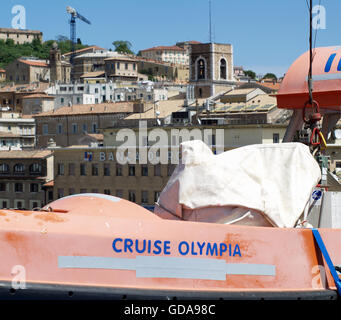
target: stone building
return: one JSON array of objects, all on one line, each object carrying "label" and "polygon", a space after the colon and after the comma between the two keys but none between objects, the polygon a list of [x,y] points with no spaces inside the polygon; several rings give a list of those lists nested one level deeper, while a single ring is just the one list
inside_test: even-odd
[{"label": "stone building", "polygon": [[35,39],[39,39],[42,43],[43,41],[43,34],[41,31],[33,30],[12,29],[9,28],[0,28],[0,39],[5,41],[8,39],[13,39],[14,43],[17,44],[31,43]]},{"label": "stone building", "polygon": [[51,111],[54,109],[54,97],[46,94],[42,94],[36,93],[35,94],[27,95],[22,98],[23,109],[22,110],[23,115],[29,115],[41,113]]},{"label": "stone building", "polygon": [[175,45],[173,46],[159,46],[147,49],[141,50],[140,53],[141,57],[157,61],[170,62],[168,63],[180,64],[188,66],[189,59],[188,52],[182,47],[180,47]]},{"label": "stone building", "polygon": [[174,169],[175,165],[152,165],[128,164],[122,165],[117,161],[115,148],[80,146],[73,146],[66,148],[58,148],[54,150],[54,166],[55,170],[54,183],[54,199],[78,193],[99,193],[111,195],[126,199],[144,206],[153,206],[157,200],[161,191],[166,184],[170,176]]},{"label": "stone building", "polygon": [[44,113],[33,115],[33,116],[36,121],[36,142],[37,148],[46,148],[51,138],[53,139],[57,146],[65,147],[79,144],[79,141],[88,133],[98,133],[98,130],[105,127],[112,126],[115,121],[125,118],[128,115],[134,112],[144,112],[144,105],[142,104],[131,102],[122,102],[120,103],[106,103],[91,105],[76,105],[64,107]]},{"label": "stone building", "polygon": [[189,81],[191,85],[194,85],[195,95],[196,98],[207,98],[228,90],[235,84],[234,78],[233,59],[233,48],[231,44],[206,43],[204,44],[200,43],[198,44],[191,44],[190,51]]},{"label": "stone building", "polygon": [[105,59],[105,72],[108,80],[117,81],[117,80],[124,81],[138,81],[137,60],[129,57],[118,56],[116,57],[112,57]]},{"label": "stone building", "polygon": [[49,66],[48,61],[44,60],[40,60],[32,57],[32,58],[23,57],[13,61],[5,67],[7,80],[19,84],[27,84],[35,82],[43,81],[48,82],[50,79],[50,70]]},{"label": "stone building", "polygon": [[5,70],[1,68],[0,69],[0,82],[4,82],[6,79],[6,70]]},{"label": "stone building", "polygon": [[0,208],[31,209],[45,205],[46,196],[42,186],[47,182],[53,179],[53,157],[52,152],[47,150],[42,151],[0,151]]}]

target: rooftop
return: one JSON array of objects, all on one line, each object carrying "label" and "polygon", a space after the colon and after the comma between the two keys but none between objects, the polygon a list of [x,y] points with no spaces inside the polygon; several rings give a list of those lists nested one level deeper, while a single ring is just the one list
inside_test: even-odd
[{"label": "rooftop", "polygon": [[134,102],[118,102],[116,103],[103,103],[99,104],[79,105],[68,106],[62,107],[56,110],[50,111],[43,113],[33,115],[33,117],[47,117],[62,116],[73,115],[92,114],[115,113],[133,113],[133,108]]},{"label": "rooftop", "polygon": [[30,151],[26,150],[12,150],[10,151],[1,151],[0,154],[0,159],[25,159],[23,158],[32,159],[43,159],[53,154],[51,150],[34,150]]},{"label": "rooftop", "polygon": [[[102,48],[101,47],[94,45],[96,46],[91,46],[81,49],[75,51],[75,55],[76,54],[87,51],[92,49],[95,50],[102,50],[106,51],[108,49]],[[67,56],[68,56],[72,54],[72,52],[69,52],[62,55]]]},{"label": "rooftop", "polygon": [[43,67],[48,67],[48,64],[45,62],[38,60],[18,59],[19,62],[32,66]]},{"label": "rooftop", "polygon": [[31,94],[23,97],[23,99],[41,98],[48,99],[55,99],[55,97],[53,96],[51,96],[47,94],[39,93],[34,93],[36,94]]},{"label": "rooftop", "polygon": [[0,28],[0,32],[7,33],[21,33],[25,34],[29,33],[34,34],[42,34],[42,32],[37,30],[25,30],[21,29],[5,28]]},{"label": "rooftop", "polygon": [[181,51],[185,51],[184,49],[178,46],[174,46],[175,45],[171,46],[160,46],[154,47],[147,49],[141,50],[141,52],[151,51],[158,50],[163,51],[161,50],[166,50]]}]

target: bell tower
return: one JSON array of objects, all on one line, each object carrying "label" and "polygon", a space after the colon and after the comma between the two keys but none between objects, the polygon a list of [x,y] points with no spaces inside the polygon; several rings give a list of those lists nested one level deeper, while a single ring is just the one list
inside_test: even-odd
[{"label": "bell tower", "polygon": [[189,77],[190,85],[194,85],[195,98],[207,98],[215,95],[221,92],[230,90],[235,81],[233,75],[233,48],[231,44],[206,43],[206,44],[201,43],[197,44],[191,44],[190,49],[190,75]]},{"label": "bell tower", "polygon": [[61,56],[61,52],[56,42],[54,42],[50,51],[50,82],[62,81],[62,67]]}]

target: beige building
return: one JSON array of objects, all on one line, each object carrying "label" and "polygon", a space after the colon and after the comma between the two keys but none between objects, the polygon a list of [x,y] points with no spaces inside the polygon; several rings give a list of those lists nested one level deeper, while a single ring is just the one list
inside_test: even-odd
[{"label": "beige building", "polygon": [[143,104],[132,102],[121,102],[119,103],[107,103],[83,105],[77,105],[62,107],[58,109],[43,113],[32,115],[36,122],[36,142],[37,148],[46,148],[52,138],[57,146],[63,147],[80,144],[86,133],[98,133],[99,129],[115,125],[116,122],[134,112],[143,112],[145,107]]},{"label": "beige building", "polygon": [[175,165],[152,165],[128,164],[122,165],[117,161],[115,148],[93,148],[86,146],[75,146],[67,148],[54,149],[54,166],[55,170],[54,183],[54,199],[69,195],[81,193],[99,193],[111,195],[126,199],[144,206],[152,206],[157,200],[161,191],[167,182],[174,169]]},{"label": "beige building", "polygon": [[181,65],[177,65],[170,63],[159,61],[143,58],[138,58],[138,68],[139,72],[144,74],[150,76],[157,81],[166,81],[178,83],[187,83],[189,79],[189,71],[188,66]]},{"label": "beige building", "polygon": [[147,49],[142,50],[140,51],[141,57],[148,59],[151,59],[156,61],[160,61],[167,62],[175,64],[180,64],[188,66],[189,62],[189,58],[188,51],[181,47],[174,45],[176,46],[159,46]]},{"label": "beige building", "polygon": [[48,82],[50,79],[50,70],[49,66],[48,61],[35,59],[36,58],[21,58],[15,60],[9,64],[5,67],[7,80],[8,81],[14,82],[18,84],[28,84],[34,82],[44,81]]},{"label": "beige building", "polygon": [[12,29],[8,28],[0,28],[0,39],[4,40],[5,41],[8,39],[12,39],[16,45],[17,44],[31,43],[35,39],[39,39],[42,43],[43,41],[43,34],[41,31],[31,30]]},{"label": "beige building", "polygon": [[43,188],[43,185],[47,182],[53,179],[53,156],[51,152],[46,150],[42,151],[0,151],[0,208],[31,209],[44,206],[45,205],[47,197]]},{"label": "beige building", "polygon": [[52,111],[54,108],[54,101],[55,97],[45,94],[34,93],[36,94],[27,95],[22,98],[23,103],[23,107],[22,111],[23,115],[29,115],[47,112]]},{"label": "beige building", "polygon": [[16,148],[19,149],[31,149],[35,147],[35,123],[34,119],[22,117],[21,113],[7,112],[2,111],[0,115],[0,144],[1,142],[0,150],[7,150]]},{"label": "beige building", "polygon": [[118,81],[116,80],[125,81],[138,81],[138,75],[137,60],[126,56],[127,57],[121,56],[123,57],[113,57],[105,59],[105,72],[108,80]]}]

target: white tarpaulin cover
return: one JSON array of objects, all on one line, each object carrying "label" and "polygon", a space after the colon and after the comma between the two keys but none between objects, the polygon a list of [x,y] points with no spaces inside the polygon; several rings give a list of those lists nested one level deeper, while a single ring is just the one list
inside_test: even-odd
[{"label": "white tarpaulin cover", "polygon": [[185,142],[181,144],[181,163],[177,166],[160,196],[155,208],[155,213],[164,218],[223,223],[231,223],[264,226],[293,227],[303,211],[310,197],[312,190],[321,179],[320,167],[305,144],[298,143],[267,144],[246,146],[222,153],[218,155],[214,155],[209,147],[203,142],[199,140]]}]

